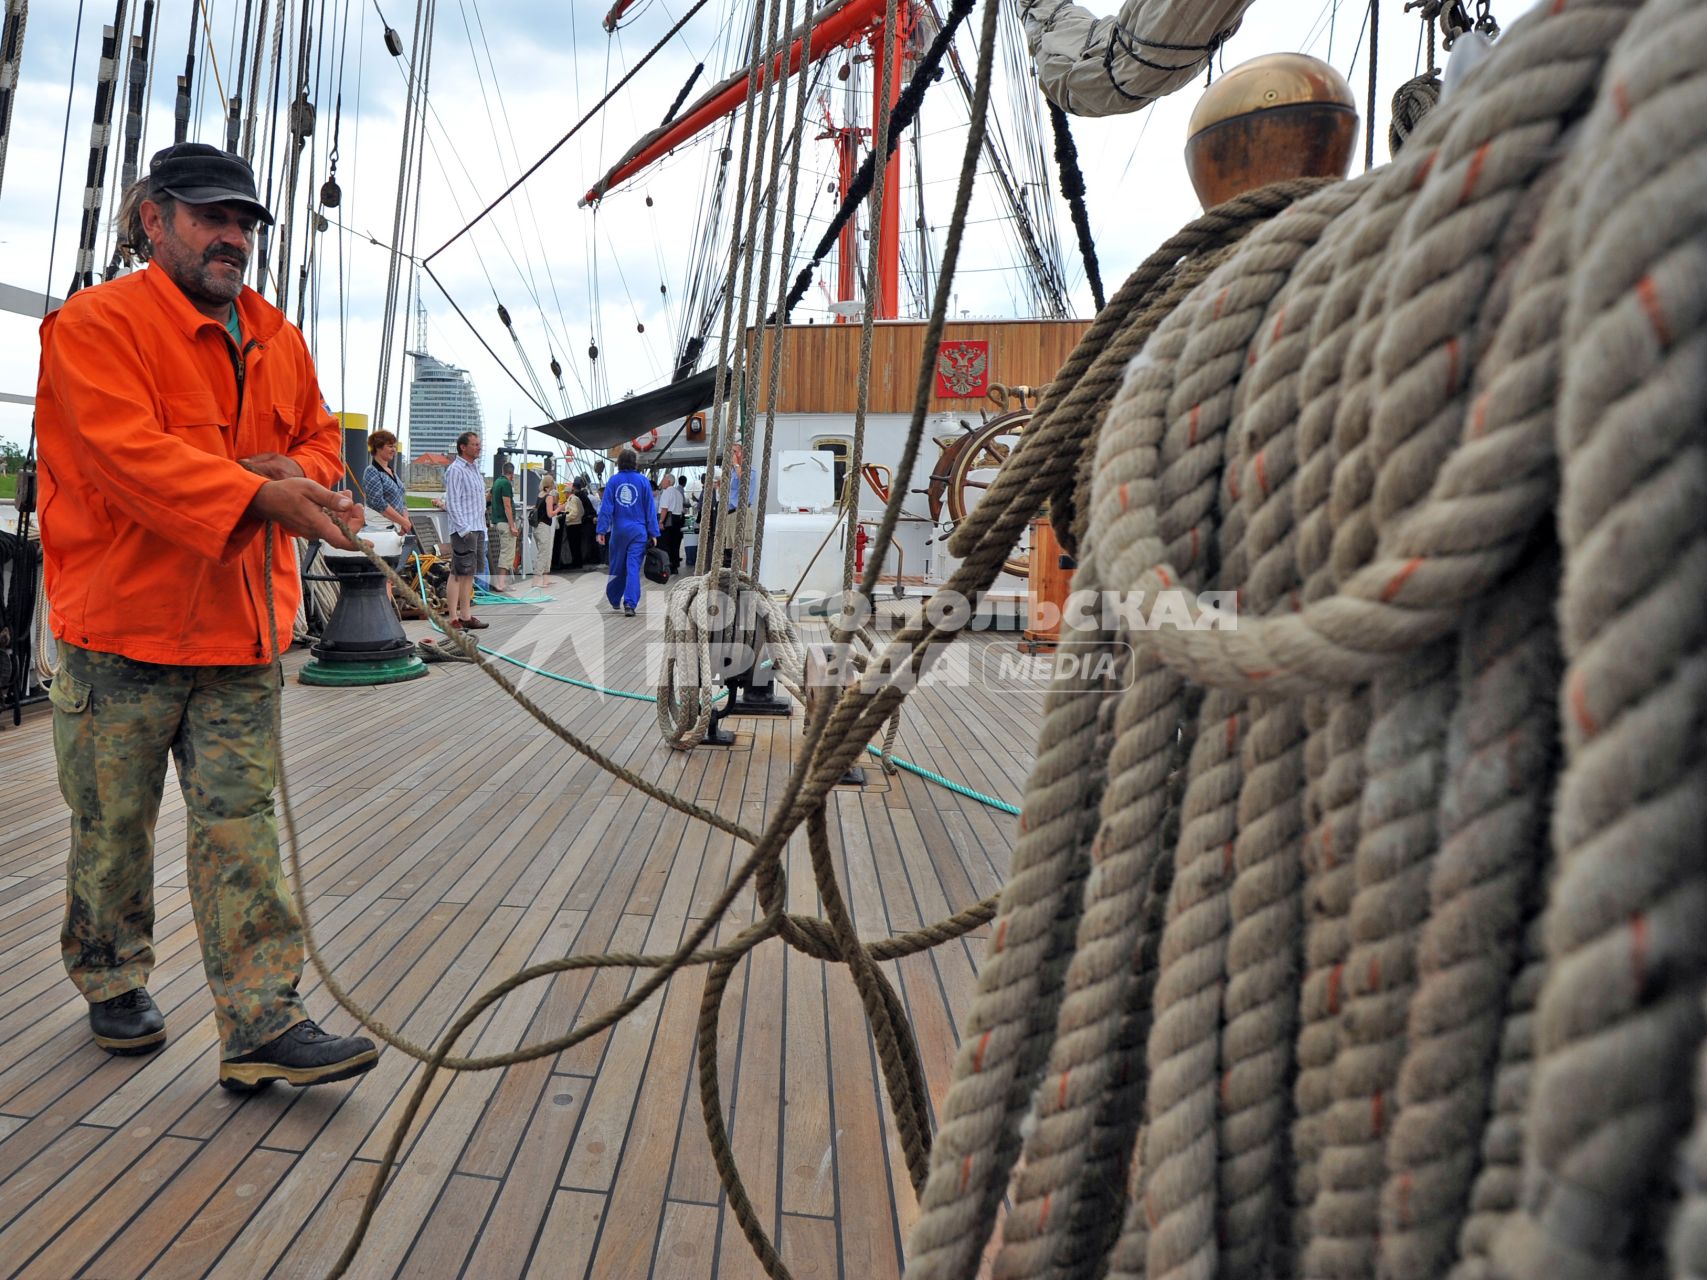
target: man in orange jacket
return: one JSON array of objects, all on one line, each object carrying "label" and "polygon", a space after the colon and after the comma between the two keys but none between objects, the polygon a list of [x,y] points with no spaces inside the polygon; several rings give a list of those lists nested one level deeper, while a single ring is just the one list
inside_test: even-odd
[{"label": "man in orange jacket", "polygon": [[76,294],[44,322],[37,403],[41,467],[40,519],[46,588],[61,666],[50,687],[60,788],[73,813],[62,951],[68,972],[88,1002],[95,1042],[115,1054],[148,1053],[165,1041],[164,1017],[151,998],[154,836],[168,751],[175,759],[187,813],[187,879],[221,1045],[220,1084],[242,1090],[281,1080],[303,1087],[366,1072],[378,1057],[371,1040],[327,1034],[308,1018],[297,990],[304,958],[301,924],[280,864],[273,799],[279,749],[271,709],[282,677],[272,654],[288,646],[299,592],[290,532],[355,549],[326,513],[357,519],[350,497],[329,490],[341,472],[338,425],[324,405],[303,335],[243,282],[258,221],[271,222],[246,161],[205,144],[183,143],[157,153],[121,208],[122,236],[149,268]]}]

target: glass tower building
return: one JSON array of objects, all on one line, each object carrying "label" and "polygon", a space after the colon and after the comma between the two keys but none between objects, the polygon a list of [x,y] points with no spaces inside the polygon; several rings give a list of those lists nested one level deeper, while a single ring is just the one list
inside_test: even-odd
[{"label": "glass tower building", "polygon": [[455,456],[455,438],[465,430],[482,430],[481,411],[477,395],[468,372],[417,350],[409,353],[416,361],[410,386],[408,456],[412,458],[427,452]]}]

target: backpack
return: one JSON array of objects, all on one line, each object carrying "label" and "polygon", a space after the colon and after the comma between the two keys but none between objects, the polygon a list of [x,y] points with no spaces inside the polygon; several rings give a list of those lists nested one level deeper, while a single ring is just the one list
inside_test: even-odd
[{"label": "backpack", "polygon": [[667,583],[670,576],[670,563],[667,555],[661,547],[648,547],[644,555],[642,570],[644,577],[656,583]]}]

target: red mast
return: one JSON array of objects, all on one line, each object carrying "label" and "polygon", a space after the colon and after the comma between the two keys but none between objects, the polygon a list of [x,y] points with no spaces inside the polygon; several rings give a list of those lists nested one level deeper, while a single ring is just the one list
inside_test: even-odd
[{"label": "red mast", "polygon": [[[825,107],[825,130],[818,139],[831,141],[835,147],[838,161],[838,194],[844,196],[852,187],[857,169],[860,140],[870,132],[856,125],[835,125]],[[856,261],[856,228],[854,220],[850,219],[839,233],[837,251],[837,287],[834,302],[848,302],[853,299]],[[837,311],[834,323],[846,323],[849,317]]]},{"label": "red mast", "polygon": [[633,4],[635,0],[615,0],[603,21],[604,28],[607,32],[614,32],[621,18],[627,9]]},{"label": "red mast", "polygon": [[[878,319],[892,319],[898,316],[900,175],[899,148],[895,147],[889,152],[883,181],[882,204],[877,220],[879,240],[878,281],[875,314]],[[883,111],[884,69],[886,58],[893,61],[889,102],[891,112],[900,96],[905,79],[905,63],[912,23],[912,4],[900,2],[897,6],[897,30],[892,33],[884,31],[880,20],[872,34],[874,81],[873,129]]]},{"label": "red mast", "polygon": [[[796,72],[802,56],[803,36],[796,36],[787,52],[734,75],[709,91],[673,121],[643,137],[581,200],[582,205],[592,204],[678,146],[745,104],[750,76],[757,75],[760,88],[772,77]],[[884,59],[894,59],[890,106],[898,99],[904,82],[906,57],[913,23],[914,0],[900,0],[895,38],[883,30],[885,0],[847,0],[819,16],[812,29],[811,61],[816,62],[833,51],[866,40],[871,44],[875,71],[874,108],[881,105]],[[886,163],[883,204],[874,221],[879,239],[878,277],[874,288],[876,316],[893,319],[898,313],[899,281],[900,164],[897,152]],[[843,233],[838,255],[842,299],[851,298],[854,257],[851,228]],[[857,150],[857,139],[839,143],[844,194],[853,181],[852,157]],[[623,0],[611,12],[617,17],[627,5]]]}]

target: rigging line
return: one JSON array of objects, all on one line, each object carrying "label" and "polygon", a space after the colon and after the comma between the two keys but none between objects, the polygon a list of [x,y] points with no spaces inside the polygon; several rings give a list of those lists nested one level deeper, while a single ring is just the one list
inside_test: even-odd
[{"label": "rigging line", "polygon": [[[458,0],[458,5],[470,51],[475,75],[494,148],[501,166],[504,159],[496,118],[487,91],[485,72],[480,63],[479,52],[475,45],[473,28],[469,25],[467,0]],[[526,263],[525,271],[522,263],[515,263],[519,275],[524,275],[530,295],[538,307],[540,301],[530,253],[519,215],[512,206],[510,212],[517,239],[521,241],[523,257]],[[501,95],[494,66],[494,87]],[[490,63],[490,51],[488,47],[487,54]],[[513,144],[513,130],[511,130],[512,148]],[[435,108],[434,119],[438,118]]]},{"label": "rigging line", "polygon": [[683,377],[698,364],[715,314],[718,294],[712,277],[716,271],[718,232],[726,190],[735,119],[732,114],[726,119],[723,144],[708,156],[708,176],[700,185],[711,187],[709,199],[698,203],[695,212],[694,248],[689,258],[681,327],[677,340],[676,374]]},{"label": "rigging line", "polygon": [[426,258],[429,262],[452,244],[506,199],[607,105],[612,98],[633,79],[708,2],[708,0],[696,0],[689,9],[651,49],[585,114],[525,172],[482,210],[477,216]]},{"label": "rigging line", "polygon": [[[591,276],[592,307],[589,325],[592,343],[603,351],[604,345],[602,286],[597,248],[600,210],[594,209],[588,224],[589,265]],[[601,364],[595,360],[591,361],[594,386],[602,400],[608,403],[610,399],[609,378],[609,357]],[[608,117],[601,112],[596,153],[599,167],[603,168],[605,163]],[[611,58],[620,37],[614,33],[605,43],[604,84],[608,89],[611,79]]]},{"label": "rigging line", "polygon": [[[308,96],[310,37],[312,17],[312,0],[301,0],[300,21],[294,73],[295,93],[287,116],[291,138],[283,200],[287,216],[279,238],[279,257],[277,287],[277,304],[281,310],[287,310],[290,284],[292,279],[291,262],[296,214],[294,206],[300,178],[302,154],[313,131],[314,108]],[[311,247],[312,221],[305,223],[302,271],[306,275]],[[308,217],[312,219],[313,195],[309,194]],[[324,16],[324,0],[322,0],[322,21]]]},{"label": "rigging line", "polygon": [[102,29],[101,50],[91,128],[90,158],[84,193],[84,210],[72,283],[67,295],[94,283],[94,259],[95,241],[98,235],[101,204],[107,176],[106,169],[111,148],[112,113],[117,94],[115,85],[119,47],[126,31],[126,0],[118,0],[113,24]]},{"label": "rigging line", "polygon": [[[186,54],[189,91],[185,94],[184,109],[186,113],[185,140],[201,141],[202,116],[205,110],[209,78],[205,75],[198,77],[193,76],[193,66],[195,54],[195,45],[193,35]],[[205,38],[211,40],[212,32],[208,31]],[[192,29],[196,23],[192,12]]]},{"label": "rigging line", "polygon": [[[406,98],[402,116],[402,133],[391,239],[393,244],[402,242],[408,205],[408,185],[416,143],[418,108],[416,94],[423,69],[422,46],[426,33],[427,0],[417,0],[408,73]],[[383,428],[397,318],[399,259],[394,254],[389,261],[375,396],[375,429]]]},{"label": "rigging line", "polygon": [[[998,118],[988,124],[984,133],[984,154],[989,172],[994,179],[1015,224],[1011,229],[1020,252],[1029,264],[1028,271],[1045,279],[1050,274],[1011,171],[1012,165],[1005,152],[1005,143]],[[973,89],[957,51],[951,47],[948,51],[948,61],[958,87],[970,111]],[[1057,314],[1066,315],[1065,299],[1061,298]]]},{"label": "rigging line", "polygon": [[1336,0],[1324,0],[1324,1],[1299,47],[1303,51],[1308,53],[1323,33],[1330,19],[1330,11],[1336,6]]},{"label": "rigging line", "polygon": [[1373,11],[1376,0],[1370,0],[1364,22],[1360,27],[1358,39],[1354,46],[1353,54],[1347,68],[1347,77],[1349,81],[1350,73],[1354,70],[1361,52],[1361,46],[1364,32],[1368,30],[1368,14]]},{"label": "rigging line", "polygon": [[[311,323],[317,335],[318,329],[318,293],[320,225],[314,218],[318,197],[313,178],[318,169],[320,129],[311,129],[308,147],[309,180],[304,186],[304,213],[303,258],[299,279],[297,327],[302,330],[307,307],[309,279],[311,272],[315,278],[316,308]],[[313,101],[323,103],[326,95],[326,0],[319,0],[320,9],[314,50]]]},{"label": "rigging line", "polygon": [[[607,229],[605,233],[605,240],[611,251],[610,258],[616,269],[631,311],[637,324],[643,326],[644,320],[622,267],[620,255],[615,252],[615,245]],[[659,368],[655,340],[650,339],[640,344],[654,373],[662,378],[664,372]]]},{"label": "rigging line", "polygon": [[[135,154],[133,129],[140,131],[142,114],[132,112],[132,82],[137,72],[138,34],[144,30],[144,19],[153,17],[153,0],[143,0],[142,4],[131,10],[128,23],[121,29],[116,27],[117,41],[109,122],[117,118],[122,124],[109,124],[108,153],[117,153],[108,178],[110,185],[104,209],[116,211],[125,185],[124,173],[127,167],[133,167]],[[118,259],[114,251],[118,231],[116,218],[110,214],[105,220],[106,228],[101,259],[106,265],[101,278],[108,281],[117,275]],[[116,134],[118,146],[113,146]]]},{"label": "rigging line", "polygon": [[673,338],[679,332],[686,317],[680,316],[676,298],[669,292],[666,282],[669,272],[663,253],[663,238],[658,231],[658,210],[652,202],[648,191],[648,210],[651,238],[664,316],[665,331]]},{"label": "rigging line", "polygon": [[[497,307],[499,318],[512,339],[523,369],[536,394],[534,402],[544,408],[544,403],[548,397],[538,377],[537,373],[513,324],[507,309],[500,301]],[[549,415],[549,408],[544,411]]]},{"label": "rigging line", "polygon": [[[730,389],[729,351],[734,318],[735,291],[739,259],[740,228],[744,219],[749,167],[753,154],[753,106],[760,76],[748,74],[741,118],[742,140],[738,155],[738,169],[734,191],[734,208],[726,267],[723,271],[720,307],[722,317],[710,420],[706,431],[708,460],[704,481],[706,494],[714,492],[728,433],[725,421],[725,401]],[[770,52],[765,46],[761,6],[754,5],[750,14],[751,26],[747,66],[756,67]],[[720,558],[714,546],[706,567],[707,574],[721,570]],[[727,528],[730,521],[718,521]]]},{"label": "rigging line", "polygon": [[[55,190],[54,211],[51,226],[46,278],[43,291],[43,319],[51,303],[54,266],[64,193],[64,182],[69,146],[71,121],[77,81],[77,57],[80,47],[85,0],[79,0],[70,59],[71,65],[62,133],[62,145]],[[27,473],[33,470],[36,446],[36,417],[32,411],[24,468]],[[19,507],[17,534],[21,544],[27,544],[33,508]]]},{"label": "rigging line", "polygon": [[202,11],[193,2],[189,7],[189,25],[184,72],[177,78],[173,109],[174,119],[174,145],[187,140],[189,121],[191,90],[195,83],[194,75],[197,39]]},{"label": "rigging line", "polygon": [[[254,82],[258,80],[262,41],[256,40],[252,61],[248,59],[254,0],[245,0],[241,36],[232,50],[237,70],[237,82],[232,99],[224,105],[225,119],[225,135],[224,150],[239,152],[239,138],[249,114],[244,109],[244,96],[254,97]],[[258,26],[265,26],[267,0],[262,0]],[[246,160],[250,158],[250,150],[246,142],[241,153]]]},{"label": "rigging line", "polygon": [[[254,137],[257,109],[260,96],[259,88],[264,58],[265,40],[263,32],[266,25],[270,0],[261,0],[258,20],[256,24],[257,36],[249,69],[247,109],[244,113],[242,152],[243,158],[253,164],[254,156]],[[244,42],[248,42],[248,25],[246,20]]]},{"label": "rigging line", "polygon": [[225,94],[215,48],[212,41],[212,24],[207,5],[207,0],[196,0],[202,15],[203,34],[206,44],[215,84],[218,89],[221,101],[225,102]]},{"label": "rigging line", "polygon": [[[889,134],[889,144],[892,148],[917,116],[920,104],[945,56],[953,57],[954,33],[973,9],[973,0],[954,0],[947,18],[935,35],[896,104]],[[813,273],[830,252],[848,219],[853,217],[871,190],[877,153],[873,147],[860,162],[859,170],[847,190],[842,192],[842,203],[813,250],[813,256],[795,277],[782,318],[784,325],[813,282]]]},{"label": "rigging line", "polygon": [[[256,137],[255,148],[258,155],[265,143],[266,159],[264,163],[254,165],[263,203],[270,206],[272,202],[273,159],[278,125],[278,94],[280,82],[283,44],[283,28],[288,0],[278,0],[274,21],[273,56],[268,67],[269,75],[267,94],[268,104],[265,133]],[[270,255],[273,229],[262,223],[258,231],[254,265],[257,272],[256,291],[264,293],[271,270]],[[251,98],[251,115],[258,113],[261,96],[257,94]],[[257,41],[257,56],[265,45],[264,34],[259,34]],[[260,66],[258,62],[254,87],[258,89]]]},{"label": "rigging line", "polygon": [[[518,262],[507,238],[500,236],[500,241],[534,305],[546,334],[548,347],[568,352],[572,347],[569,322],[564,309],[551,266],[551,254],[542,251],[542,259],[554,304],[557,323],[555,330],[538,288],[534,265],[527,247],[528,241],[519,217],[512,207],[517,239],[521,241],[526,266]],[[521,161],[516,150],[514,129],[509,118],[499,76],[492,58],[477,0],[474,1],[475,22],[480,31],[482,45],[485,49],[488,67],[492,72],[493,85],[510,139],[510,149],[519,170]],[[523,196],[536,237],[543,249],[546,242],[530,193],[523,192]],[[475,59],[476,76],[485,102],[485,76],[480,70],[478,53]],[[451,144],[470,186],[474,185],[473,176],[462,162],[460,150]],[[485,104],[496,147],[499,141],[489,102]],[[466,7],[463,12],[465,31],[469,36],[471,52],[474,52],[473,33],[468,29]],[[450,143],[448,130],[444,130],[442,121],[434,109],[433,116]],[[577,369],[573,371],[584,396],[587,392]],[[465,217],[459,200],[455,199],[452,188],[458,218]],[[504,154],[499,146],[498,154],[502,164]],[[497,300],[497,292],[494,286],[494,299]],[[435,158],[439,151],[435,145]]]},{"label": "rigging line", "polygon": [[151,112],[148,107],[152,100],[155,72],[160,59],[160,52],[158,39],[161,16],[164,8],[164,0],[154,7],[152,29],[147,38],[147,78],[143,99],[141,129],[139,137],[139,155],[147,155],[147,144]]},{"label": "rigging line", "polygon": [[1377,108],[1378,72],[1379,0],[1370,0],[1369,15],[1369,29],[1371,52],[1368,71],[1368,98],[1365,145],[1365,172],[1373,167],[1375,120]]},{"label": "rigging line", "polygon": [[1100,314],[1105,304],[1102,282],[1085,200],[1086,187],[1068,122],[1061,108],[1050,101],[1049,113],[1056,136],[1055,156],[1060,170],[1061,191],[1069,204],[1096,310]]},{"label": "rigging line", "polygon": [[433,282],[445,299],[494,361],[531,402],[535,404],[548,419],[552,419],[551,411],[536,399],[531,392],[500,358],[459,305],[450,295],[429,264],[423,262],[421,268]]},{"label": "rigging line", "polygon": [[[511,157],[519,171],[521,162],[513,124],[509,116],[506,101],[485,30],[479,0],[471,0],[487,63],[493,74],[494,89],[510,142]],[[542,251],[542,260],[561,329],[567,335],[568,324],[552,267],[550,253]],[[523,196],[535,234],[543,249],[547,243],[530,192],[524,192]],[[545,309],[540,305],[542,317]]]},{"label": "rigging line", "polygon": [[[870,156],[874,162],[869,206],[872,233],[869,241],[866,266],[868,285],[865,291],[853,430],[842,497],[846,505],[846,528],[841,586],[845,597],[853,590],[855,551],[859,518],[857,495],[863,470],[865,437],[869,408],[873,334],[879,293],[884,291],[881,281],[881,223],[890,157],[910,120],[895,118],[895,86],[900,74],[892,44],[898,39],[898,0],[886,0],[882,69],[873,67],[874,81],[879,85]],[[832,641],[840,646],[852,640],[852,629],[837,623],[831,627]],[[875,599],[869,587],[863,593],[869,603]],[[874,163],[880,154],[883,163]]]},{"label": "rigging line", "polygon": [[[454,140],[435,107],[428,100],[425,104],[428,118],[422,122],[421,133],[445,181],[445,189],[459,217],[464,216],[452,179],[453,175],[444,160],[443,153],[433,139],[428,128],[429,124],[436,124],[446,145],[461,167],[463,175],[472,183],[472,176]],[[474,254],[496,302],[500,298],[484,255],[475,247]],[[366,232],[356,232],[367,236],[371,243],[400,254],[416,265],[420,265],[417,260],[396,246],[384,244]],[[517,262],[507,239],[500,237],[500,241],[518,274],[522,273],[521,263]],[[407,86],[411,63],[399,57],[397,70]],[[537,294],[532,294],[537,306],[539,302]]]},{"label": "rigging line", "polygon": [[[340,405],[349,406],[348,383],[349,270],[346,254],[350,232],[341,226],[337,237],[338,251],[338,324]],[[341,118],[341,97],[348,50],[347,28],[351,0],[344,0],[345,5],[339,52],[338,91]],[[358,75],[356,99],[359,109],[352,125],[352,147],[359,120],[361,71],[365,48],[366,18],[363,8],[358,29]]]},{"label": "rigging line", "polygon": [[[428,0],[427,35],[420,55],[423,61],[419,98],[421,106],[421,117],[417,133],[414,182],[414,198],[410,227],[410,252],[413,257],[417,248],[420,225],[420,205],[423,187],[425,153],[430,141],[426,127],[426,113],[430,105],[430,81],[435,45],[437,0]],[[401,425],[408,373],[406,360],[397,361],[398,373],[398,418]],[[416,282],[417,298],[419,293],[418,276]]]}]

